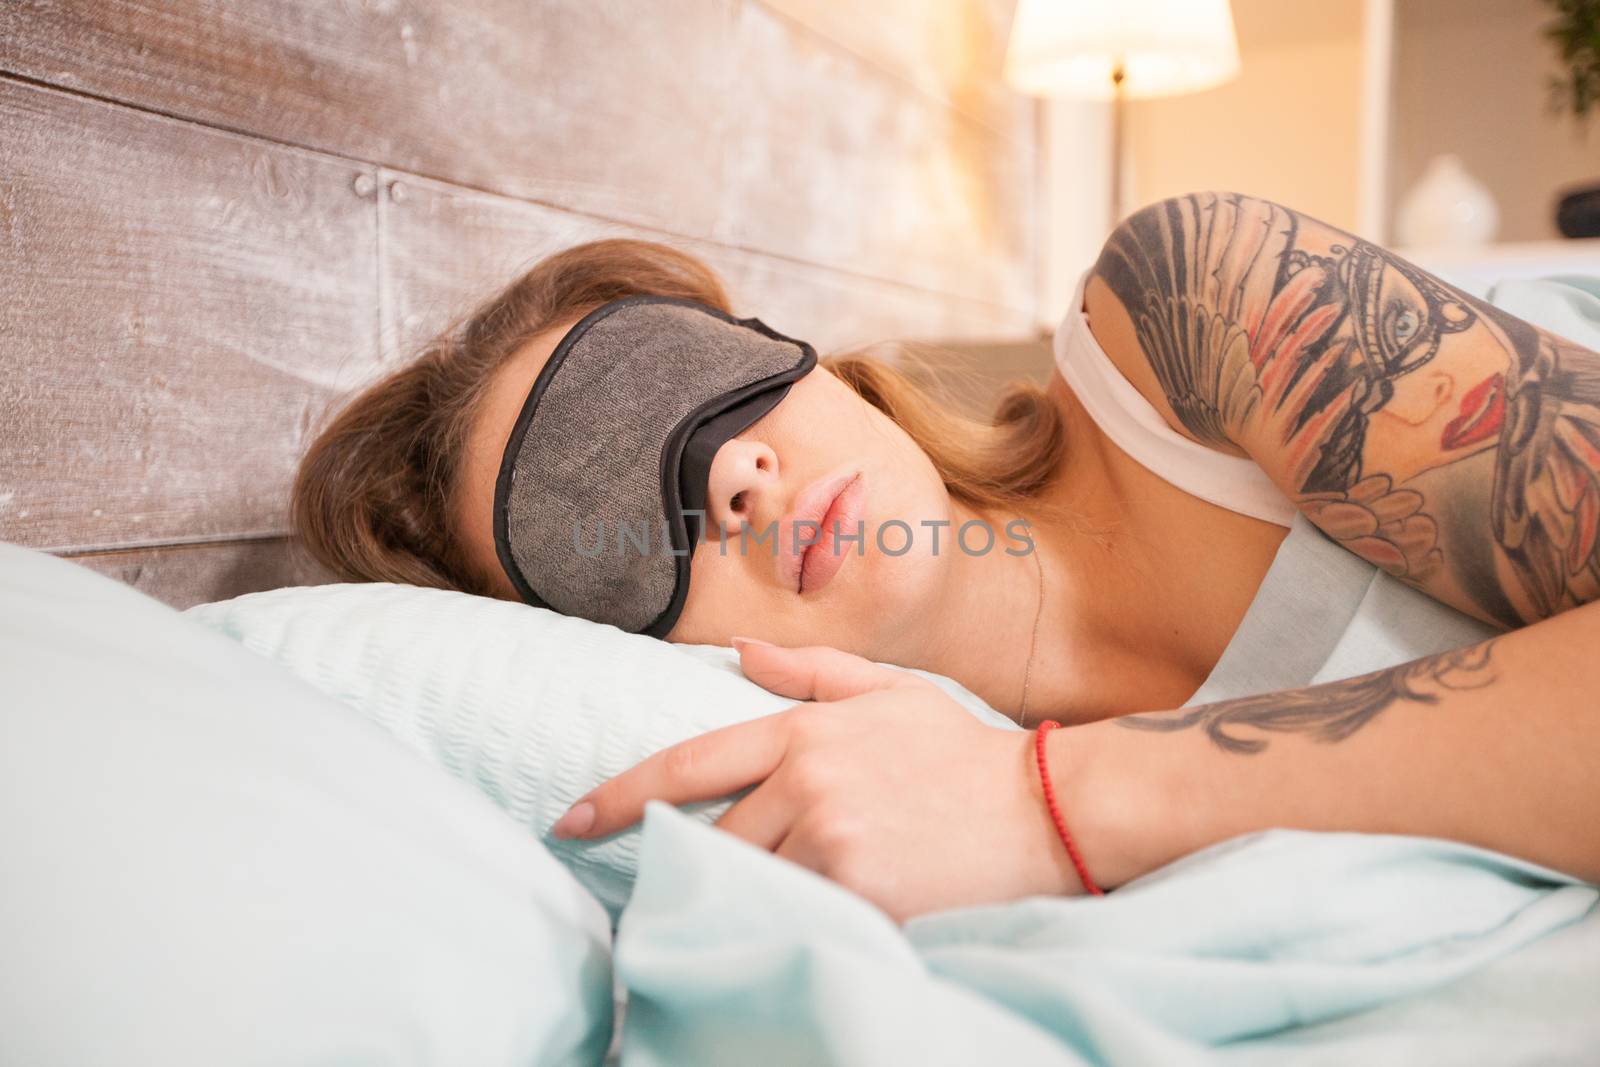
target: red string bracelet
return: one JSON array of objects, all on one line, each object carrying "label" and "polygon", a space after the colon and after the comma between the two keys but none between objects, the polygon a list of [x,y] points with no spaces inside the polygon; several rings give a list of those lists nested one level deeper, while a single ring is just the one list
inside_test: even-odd
[{"label": "red string bracelet", "polygon": [[1045,738],[1049,731],[1061,724],[1053,720],[1045,719],[1036,730],[1036,757],[1046,802],[1058,833],[1067,850],[1082,884],[1089,894],[1100,896],[1105,894],[1093,880],[1069,830],[1053,792],[1053,787],[1047,768]]}]

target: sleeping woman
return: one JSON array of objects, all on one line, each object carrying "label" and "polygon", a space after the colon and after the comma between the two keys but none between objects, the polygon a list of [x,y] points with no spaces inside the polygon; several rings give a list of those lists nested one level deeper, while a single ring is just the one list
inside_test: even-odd
[{"label": "sleeping woman", "polygon": [[[339,413],[306,454],[295,486],[294,524],[310,549],[343,579],[410,582],[537,604],[674,642],[736,645],[745,675],[797,704],[672,746],[591,791],[554,828],[558,836],[597,839],[634,825],[651,798],[682,805],[754,787],[716,825],[853,889],[899,921],[939,908],[1111,889],[1203,846],[1264,828],[1416,834],[1473,843],[1600,882],[1600,354],[1459,291],[1382,248],[1263,199],[1205,192],[1147,206],[1115,228],[1054,340],[1058,369],[1046,388],[1014,384],[984,423],[959,416],[890,364],[859,353],[818,360],[810,345],[733,314],[716,275],[685,252],[631,239],[587,243],[545,259]],[[931,683],[881,661],[950,676],[1025,727],[1048,721],[1064,729],[1015,732],[982,724]]]}]

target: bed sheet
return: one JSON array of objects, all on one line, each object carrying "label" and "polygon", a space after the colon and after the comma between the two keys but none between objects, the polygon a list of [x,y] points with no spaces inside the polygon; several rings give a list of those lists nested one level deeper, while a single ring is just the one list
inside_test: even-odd
[{"label": "bed sheet", "polygon": [[611,1064],[839,1064],[1021,1062],[1033,1064],[1497,1063],[1592,1064],[1600,1054],[1600,890],[1553,871],[1489,851],[1430,838],[1273,830],[1219,843],[1098,898],[1035,897],[996,906],[952,909],[897,924],[864,899],[800,867],[653,801],[646,812],[638,883],[617,931],[614,964],[626,996]]}]

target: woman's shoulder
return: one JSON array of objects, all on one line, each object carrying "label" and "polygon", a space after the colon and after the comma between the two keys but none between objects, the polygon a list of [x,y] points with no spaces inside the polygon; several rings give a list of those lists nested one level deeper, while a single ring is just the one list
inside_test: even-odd
[{"label": "woman's shoulder", "polygon": [[1094,271],[1086,271],[1078,283],[1072,301],[1053,341],[1057,369],[1089,416],[1118,448],[1156,475],[1189,494],[1239,513],[1287,528],[1296,512],[1293,505],[1256,462],[1226,442],[1202,442],[1183,425],[1168,399],[1149,357],[1141,348],[1129,312]]},{"label": "woman's shoulder", "polygon": [[1197,444],[1225,454],[1243,456],[1243,452],[1224,444],[1200,441],[1184,425],[1171,405],[1147,355],[1140,346],[1134,324],[1127,310],[1100,276],[1091,270],[1084,275],[1080,289],[1082,296],[1081,306],[1071,310],[1083,313],[1077,328],[1086,331],[1099,351],[1158,414],[1172,431]]}]

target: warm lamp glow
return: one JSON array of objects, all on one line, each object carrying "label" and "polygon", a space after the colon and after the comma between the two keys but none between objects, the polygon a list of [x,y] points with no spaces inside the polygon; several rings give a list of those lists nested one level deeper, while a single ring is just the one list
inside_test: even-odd
[{"label": "warm lamp glow", "polygon": [[1018,0],[1004,70],[1005,79],[1016,89],[1032,95],[1107,98],[1114,95],[1114,71],[1122,69],[1121,95],[1132,98],[1168,95],[1208,88],[1233,78],[1239,70],[1239,57],[1229,0]]}]

